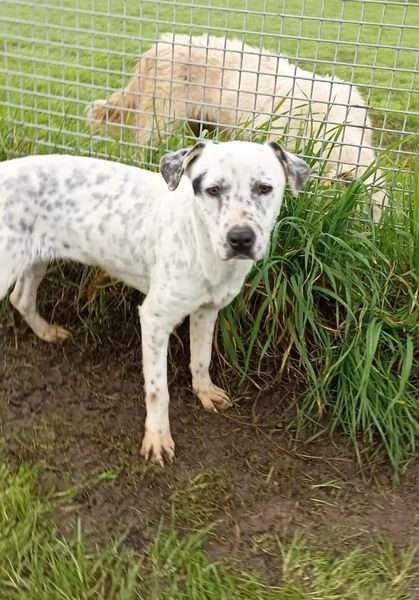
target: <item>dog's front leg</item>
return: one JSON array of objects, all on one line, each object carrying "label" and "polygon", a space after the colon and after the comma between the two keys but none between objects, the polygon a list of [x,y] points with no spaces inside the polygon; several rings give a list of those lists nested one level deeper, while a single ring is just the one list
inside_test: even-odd
[{"label": "dog's front leg", "polygon": [[200,400],[204,408],[209,411],[216,412],[220,410],[225,410],[231,403],[229,397],[223,390],[212,383],[209,372],[214,328],[218,312],[218,309],[214,307],[203,307],[190,315],[190,339],[191,357],[190,366],[192,377],[193,390]]},{"label": "dog's front leg", "polygon": [[166,318],[155,309],[153,309],[153,302],[147,297],[139,310],[141,325],[143,364],[143,368],[146,398],[146,413],[145,432],[142,444],[141,453],[146,459],[150,459],[163,466],[165,458],[172,461],[174,457],[174,443],[170,433],[169,416],[169,395],[167,383],[167,358],[169,337],[173,328],[171,320]]}]

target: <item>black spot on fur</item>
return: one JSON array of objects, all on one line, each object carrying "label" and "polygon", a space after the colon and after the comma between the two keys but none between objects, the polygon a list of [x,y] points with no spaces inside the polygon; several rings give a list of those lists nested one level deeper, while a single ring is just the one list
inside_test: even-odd
[{"label": "black spot on fur", "polygon": [[100,185],[110,180],[111,178],[111,176],[109,174],[105,173],[99,173],[96,177],[95,185]]},{"label": "black spot on fur", "polygon": [[202,181],[206,174],[206,172],[203,172],[192,181],[192,185],[195,196],[201,195],[202,193]]}]

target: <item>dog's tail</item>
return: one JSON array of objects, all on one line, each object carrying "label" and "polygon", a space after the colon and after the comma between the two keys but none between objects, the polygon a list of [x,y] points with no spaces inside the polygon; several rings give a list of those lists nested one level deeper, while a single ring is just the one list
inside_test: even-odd
[{"label": "dog's tail", "polygon": [[107,99],[100,99],[95,101],[88,106],[86,110],[86,118],[87,124],[92,133],[103,129],[109,126],[120,126],[128,122],[131,115],[138,105],[139,83],[138,71],[136,68],[136,74],[133,75],[124,89],[116,91]]}]

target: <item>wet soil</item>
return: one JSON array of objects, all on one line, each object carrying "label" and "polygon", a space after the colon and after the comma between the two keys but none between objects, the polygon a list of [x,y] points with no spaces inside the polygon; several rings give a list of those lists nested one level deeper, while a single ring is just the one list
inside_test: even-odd
[{"label": "wet soil", "polygon": [[[301,383],[284,380],[262,393],[251,387],[238,403],[224,414],[206,414],[191,392],[188,368],[189,357],[187,345],[173,340],[169,375],[171,429],[176,445],[176,462],[163,468],[145,463],[139,453],[145,415],[141,368],[140,339],[138,329],[102,333],[99,339],[77,326],[72,339],[57,347],[38,341],[18,317],[6,317],[2,333],[0,363],[0,414],[5,450],[10,461],[41,464],[40,486],[46,495],[79,486],[74,501],[57,510],[55,517],[62,534],[71,535],[78,517],[90,544],[102,544],[126,532],[125,543],[140,551],[148,547],[161,523],[185,533],[216,521],[207,549],[212,558],[226,557],[240,569],[255,569],[272,584],[280,581],[279,567],[273,551],[276,535],[285,538],[301,532],[314,547],[332,552],[385,538],[401,549],[419,542],[418,495],[419,464],[409,463],[397,484],[393,483],[391,469],[383,456],[361,472],[354,459],[353,452],[342,437],[325,433],[314,441],[296,441],[286,429],[287,410],[298,402]],[[233,398],[236,383],[232,377],[226,381]]]}]

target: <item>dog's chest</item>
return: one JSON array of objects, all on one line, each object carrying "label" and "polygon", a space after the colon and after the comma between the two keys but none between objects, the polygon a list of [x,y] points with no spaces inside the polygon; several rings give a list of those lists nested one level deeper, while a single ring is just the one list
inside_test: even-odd
[{"label": "dog's chest", "polygon": [[209,302],[215,306],[222,307],[230,303],[240,292],[244,282],[245,278],[251,267],[251,261],[235,261],[232,263],[221,263],[221,268],[217,271],[212,270],[212,272],[208,273],[204,277],[204,285],[209,297]]}]

